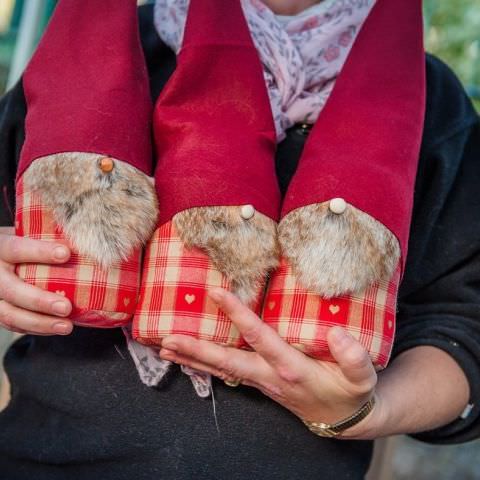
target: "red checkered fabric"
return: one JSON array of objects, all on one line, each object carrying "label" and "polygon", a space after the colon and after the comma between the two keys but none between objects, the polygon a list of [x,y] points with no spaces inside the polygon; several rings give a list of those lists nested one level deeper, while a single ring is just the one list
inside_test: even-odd
[{"label": "red checkered fabric", "polygon": [[[137,251],[126,261],[115,263],[107,269],[103,269],[87,257],[72,251],[71,257],[67,263],[59,265],[29,264],[19,264],[16,268],[17,275],[26,282],[44,289],[64,295],[72,302],[73,310],[69,318],[77,325],[105,328],[118,327],[129,323],[135,310],[139,287],[141,251]],[[17,183],[16,234],[40,240],[55,241],[68,244],[60,228],[56,223],[50,210],[43,205],[38,194],[24,189],[21,177]]]},{"label": "red checkered fabric", "polygon": [[[197,338],[237,347],[246,347],[235,326],[207,295],[207,291],[213,287],[230,288],[230,284],[224,275],[215,268],[207,255],[198,248],[187,249],[175,230],[173,223],[170,221],[158,228],[147,247],[145,255],[139,304],[134,318],[132,334],[133,338],[144,344],[156,345],[163,338],[172,334],[186,334]],[[260,308],[260,298],[264,290],[260,289],[256,310],[259,314]]]},{"label": "red checkered fabric", "polygon": [[343,327],[367,349],[374,364],[379,370],[387,365],[391,351],[395,329],[396,300],[400,274],[400,266],[395,272],[390,281],[375,283],[359,294],[353,294],[327,299],[321,297],[316,293],[306,290],[299,284],[287,262],[283,259],[279,268],[272,276],[265,298],[262,319],[273,328],[290,344],[312,357],[327,361],[334,361],[329,351],[326,336],[328,329],[337,325]]}]

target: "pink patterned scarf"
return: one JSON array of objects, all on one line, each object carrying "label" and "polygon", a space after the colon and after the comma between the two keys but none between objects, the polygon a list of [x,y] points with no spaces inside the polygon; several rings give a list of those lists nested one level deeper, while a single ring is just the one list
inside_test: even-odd
[{"label": "pink patterned scarf", "polygon": [[[325,0],[293,16],[276,16],[261,0],[241,0],[248,24],[262,63],[279,143],[285,136],[285,130],[298,123],[314,124],[326,103],[356,37],[376,0]],[[157,0],[155,6],[155,26],[162,40],[177,53],[181,47],[189,0]],[[159,358],[157,350],[142,345],[132,340],[129,330],[124,328],[129,350],[143,383],[149,386],[158,385],[171,367],[171,363]],[[182,371],[189,376],[198,395],[205,398],[211,391],[211,376],[183,366]]]}]

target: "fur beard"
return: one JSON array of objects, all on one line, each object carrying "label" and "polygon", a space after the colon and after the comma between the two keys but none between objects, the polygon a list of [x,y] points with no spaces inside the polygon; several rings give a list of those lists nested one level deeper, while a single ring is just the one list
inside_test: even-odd
[{"label": "fur beard", "polygon": [[279,225],[279,239],[283,256],[289,261],[298,280],[304,287],[317,293],[326,298],[334,297],[348,293],[358,293],[377,281],[388,280],[392,275],[400,259],[400,247],[397,239],[385,226],[367,214],[348,204],[345,213],[338,215],[329,211],[329,201],[296,209],[285,216]]},{"label": "fur beard", "polygon": [[197,247],[206,251],[215,267],[231,282],[233,291],[245,304],[250,305],[256,300],[259,294],[259,289],[263,288],[269,271],[275,269],[279,263],[279,249],[277,239],[276,222],[257,211],[252,219],[246,220],[241,217],[241,207],[232,206],[194,208],[178,213],[173,219],[174,224],[182,240],[188,248]]},{"label": "fur beard", "polygon": [[142,246],[151,236],[155,228],[158,214],[158,203],[152,179],[137,169],[121,161],[114,160],[114,169],[107,174],[100,170],[98,162],[106,156],[89,153],[67,152],[36,159],[23,175],[24,187],[39,194],[46,206],[52,210],[56,221],[62,229],[66,237],[80,254],[87,255],[103,267],[107,267],[114,262],[125,260],[132,254],[133,250]]}]

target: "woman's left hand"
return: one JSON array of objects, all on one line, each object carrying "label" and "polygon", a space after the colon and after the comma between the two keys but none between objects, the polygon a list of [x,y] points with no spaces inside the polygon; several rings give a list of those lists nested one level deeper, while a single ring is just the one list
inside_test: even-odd
[{"label": "woman's left hand", "polygon": [[[234,295],[222,289],[215,288],[209,292],[210,296],[233,322],[253,351],[242,350],[223,346],[184,335],[171,335],[162,341],[161,358],[204,371],[227,381],[241,380],[242,384],[255,387],[302,419],[333,424],[356,412],[373,394],[378,379],[368,354],[364,347],[340,327],[331,327],[327,336],[330,351],[337,363],[316,360],[305,355],[288,344]],[[374,429],[381,411],[381,406],[378,397],[373,411],[361,422],[341,435],[347,438],[375,437]]]}]

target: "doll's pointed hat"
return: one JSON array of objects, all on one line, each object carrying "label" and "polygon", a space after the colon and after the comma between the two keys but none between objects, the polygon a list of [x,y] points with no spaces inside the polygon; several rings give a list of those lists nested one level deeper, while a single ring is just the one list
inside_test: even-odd
[{"label": "doll's pointed hat", "polygon": [[27,103],[26,138],[21,154],[18,176],[37,158],[61,152],[90,152],[113,157],[137,168],[147,174],[151,174],[151,140],[150,125],[152,107],[149,92],[148,76],[139,36],[137,17],[137,2],[133,0],[60,0],[36,51],[23,76],[23,84]]},{"label": "doll's pointed hat", "polygon": [[276,145],[275,129],[260,60],[249,31],[239,0],[191,0],[188,13],[182,47],[177,58],[177,68],[162,92],[155,107],[154,118],[154,130],[158,162],[155,177],[160,206],[160,224],[166,223],[177,213],[193,207],[242,205],[249,204],[272,219],[278,219],[280,208],[280,196],[275,173],[274,156]]}]

